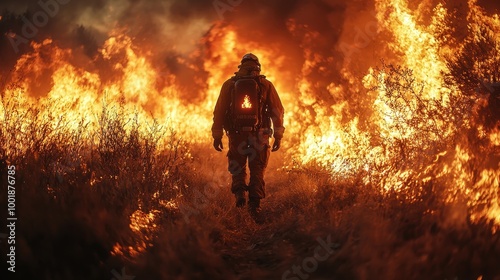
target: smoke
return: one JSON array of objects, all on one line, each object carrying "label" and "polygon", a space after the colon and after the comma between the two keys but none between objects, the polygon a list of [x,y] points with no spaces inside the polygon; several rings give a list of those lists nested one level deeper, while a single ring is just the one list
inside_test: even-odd
[{"label": "smoke", "polygon": [[[0,20],[0,73],[4,76],[13,69],[14,65],[21,55],[31,52],[30,42],[41,42],[46,38],[51,38],[58,47],[73,49],[74,61],[94,61],[97,68],[107,68],[98,57],[98,51],[111,34],[124,34],[134,39],[134,44],[141,47],[145,53],[150,53],[159,71],[166,75],[170,73],[179,76],[180,88],[188,85],[192,86],[192,81],[187,81],[182,77],[193,76],[193,72],[177,63],[180,57],[189,56],[198,46],[200,39],[210,28],[217,15],[210,1],[144,1],[106,0],[81,1],[73,0],[46,0],[30,1],[26,0],[18,1],[7,0],[0,3],[0,12],[2,16]],[[50,76],[48,81],[40,81],[46,89],[50,87]],[[201,91],[199,87],[191,91]],[[0,84],[0,88],[5,85]]]},{"label": "smoke", "polygon": [[[75,30],[83,28],[94,37],[100,45],[112,29],[123,27],[125,32],[155,50],[164,49],[184,53],[191,52],[197,42],[210,28],[214,22],[222,20],[236,27],[240,34],[247,39],[264,43],[274,43],[278,41],[289,43],[292,38],[287,23],[289,19],[294,19],[308,28],[322,33],[318,48],[324,50],[331,48],[341,34],[345,11],[347,6],[353,7],[366,6],[363,1],[344,2],[339,0],[333,1],[286,1],[282,0],[266,1],[251,1],[243,0],[235,6],[230,5],[239,1],[214,1],[193,0],[183,1],[179,0],[159,1],[94,0],[88,1],[64,0],[67,4],[60,4],[59,12],[49,20],[48,24],[40,28],[34,40],[39,40],[47,36],[64,41],[74,38]],[[33,14],[41,10],[40,3],[54,2],[58,0],[19,0],[4,0],[0,5],[5,19],[7,14],[23,15],[30,20]],[[225,3],[228,9],[222,10],[216,7],[216,2]],[[20,34],[18,26],[8,26],[3,30],[8,29]]]},{"label": "smoke", "polygon": [[[97,42],[102,44],[112,30],[118,28],[123,28],[127,34],[139,40],[150,47],[176,48],[180,51],[189,51],[192,43],[205,33],[209,28],[216,15],[209,1],[155,1],[98,0],[88,1],[66,0],[47,0],[31,1],[27,0],[21,1],[7,0],[0,3],[0,11],[3,11],[5,20],[11,16],[17,16],[10,22],[5,24],[4,30],[9,29],[19,35],[24,35],[19,25],[26,24],[20,17],[24,16],[30,22],[34,21],[34,14],[45,11],[42,4],[52,3],[58,6],[57,11],[49,18],[48,23],[40,27],[33,38],[28,38],[36,41],[48,37],[62,41],[67,42],[74,38],[74,31],[81,26],[94,36]],[[2,45],[2,50],[10,47]],[[15,24],[16,19],[20,24]]]},{"label": "smoke", "polygon": [[[364,1],[324,0],[309,1],[303,0],[261,0],[257,1],[243,0],[238,1],[174,0],[159,1],[139,0],[92,0],[88,1],[66,0],[4,0],[0,5],[2,16],[0,23],[0,73],[11,71],[19,56],[32,50],[28,42],[39,42],[51,37],[59,46],[73,49],[77,61],[97,61],[98,51],[113,31],[130,36],[136,45],[151,55],[156,67],[163,73],[175,75],[186,100],[193,100],[205,90],[203,82],[207,77],[207,71],[217,71],[217,69],[203,69],[204,56],[210,47],[202,42],[202,38],[209,32],[215,23],[220,22],[236,30],[241,42],[269,47],[279,57],[283,71],[291,73],[288,84],[294,84],[296,76],[302,76],[311,82],[320,102],[334,103],[353,97],[349,92],[342,96],[333,95],[325,89],[331,84],[349,84],[341,69],[349,68],[351,73],[365,74],[369,67],[378,64],[385,49],[383,34],[379,34],[375,13],[375,0]],[[48,21],[37,29],[31,37],[22,32],[27,20],[33,23],[35,14],[45,11],[41,4],[58,3],[57,13],[48,17]],[[467,7],[467,0],[446,2],[449,8],[461,11]],[[414,9],[426,7],[430,10],[440,1],[430,0],[410,7]],[[499,8],[500,4],[479,0],[479,4],[490,10]],[[18,42],[13,46],[12,39],[14,35],[23,37],[26,41]],[[315,62],[304,68],[305,60]],[[197,82],[193,83],[193,77],[197,77]]]},{"label": "smoke", "polygon": [[[327,65],[329,58],[342,56],[335,48],[342,32],[347,6],[365,6],[360,0],[347,4],[343,1],[286,1],[282,0],[264,1],[227,1],[179,0],[159,1],[93,0],[89,1],[61,0],[18,1],[14,0],[6,0],[1,3],[2,18],[0,22],[0,71],[5,72],[11,70],[19,57],[23,54],[31,51],[30,41],[40,42],[51,37],[58,46],[72,49],[77,61],[86,59],[94,61],[99,49],[114,30],[132,37],[135,44],[150,54],[158,69],[163,73],[176,75],[181,91],[191,93],[184,98],[190,99],[193,92],[200,94],[204,89],[201,83],[193,83],[193,76],[206,81],[207,73],[216,69],[203,69],[204,53],[206,46],[200,41],[216,22],[221,22],[235,29],[242,41],[272,47],[280,51],[288,71],[292,73],[300,73],[305,58],[304,49],[309,49],[325,57],[310,72],[310,78],[318,80],[318,87],[324,87],[324,77],[339,79],[337,68],[341,63],[339,59],[334,59],[335,67]],[[47,22],[38,23],[44,18],[36,18],[37,13],[44,13],[48,2],[57,5],[57,12],[49,16]],[[36,31],[26,33],[26,20],[35,25]],[[310,31],[321,35],[314,38],[305,38]],[[185,65],[198,65],[198,67],[189,67]],[[223,10],[217,3],[222,3]],[[14,44],[13,36],[17,36]]]}]

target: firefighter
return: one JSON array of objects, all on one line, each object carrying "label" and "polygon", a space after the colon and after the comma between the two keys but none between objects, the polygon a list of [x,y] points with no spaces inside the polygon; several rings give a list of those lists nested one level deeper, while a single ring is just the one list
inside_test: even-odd
[{"label": "firefighter", "polygon": [[[264,174],[269,160],[270,150],[277,151],[280,147],[285,128],[283,127],[284,109],[277,92],[272,83],[260,74],[261,66],[257,57],[251,53],[243,55],[237,73],[223,84],[214,111],[212,134],[214,140],[213,145],[216,151],[221,152],[223,148],[222,139],[225,130],[229,140],[229,150],[227,154],[228,162],[228,169],[232,176],[231,190],[236,199],[236,207],[244,207],[246,203],[245,191],[248,191],[248,210],[254,219],[261,219],[260,210],[260,200],[265,198],[265,187]],[[250,172],[250,177],[248,186],[246,182],[247,172],[247,164]],[[270,137],[274,137],[272,149],[270,145]]]}]

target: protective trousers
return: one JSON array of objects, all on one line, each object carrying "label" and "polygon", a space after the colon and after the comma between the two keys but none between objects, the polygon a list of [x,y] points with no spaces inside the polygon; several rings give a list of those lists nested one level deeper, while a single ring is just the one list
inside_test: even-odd
[{"label": "protective trousers", "polygon": [[[235,194],[242,191],[247,190],[249,199],[261,199],[265,197],[265,187],[264,174],[267,166],[270,153],[269,136],[261,131],[257,132],[229,133],[229,150],[227,155],[229,164],[228,169],[232,176],[231,192]],[[247,171],[246,172],[247,161],[250,173],[250,179],[248,187],[246,183]]]}]

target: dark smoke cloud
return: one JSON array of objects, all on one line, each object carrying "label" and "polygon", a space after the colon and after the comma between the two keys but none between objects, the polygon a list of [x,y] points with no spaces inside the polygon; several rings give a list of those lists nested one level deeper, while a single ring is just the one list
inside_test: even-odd
[{"label": "dark smoke cloud", "polygon": [[[303,48],[310,48],[316,53],[325,54],[326,57],[339,54],[331,53],[341,33],[347,2],[338,0],[320,1],[286,0],[257,1],[243,0],[233,8],[230,4],[239,2],[220,0],[219,3],[226,3],[228,10],[218,11],[214,5],[215,1],[197,0],[175,0],[159,1],[139,0],[135,1],[117,0],[92,0],[88,1],[68,0],[68,4],[60,5],[60,12],[49,21],[47,25],[39,29],[35,37],[29,40],[39,41],[48,37],[53,38],[60,46],[81,49],[81,54],[91,58],[96,55],[98,49],[108,37],[109,32],[116,27],[123,27],[123,32],[134,38],[135,44],[151,50],[157,57],[156,62],[166,67],[165,71],[177,75],[182,86],[192,86],[192,76],[207,75],[203,70],[198,74],[178,62],[180,57],[186,56],[199,47],[199,40],[211,27],[213,22],[222,20],[235,28],[240,36],[247,41],[251,41],[281,49],[287,57],[286,64],[289,72],[299,72],[304,59]],[[4,0],[0,5],[4,18],[0,23],[1,36],[10,31],[22,36],[21,29],[23,25],[20,15],[30,19],[33,14],[41,10],[39,1],[17,0]],[[14,63],[21,54],[30,50],[29,45],[23,44],[19,46],[20,53],[15,53],[7,37],[3,36],[0,45],[2,69],[12,69]],[[320,71],[322,76],[330,76],[334,78],[337,74],[331,66],[317,64],[318,69],[328,67],[329,71]],[[304,40],[303,36],[310,31],[320,32],[321,36],[311,40]],[[297,26],[295,31],[290,31],[289,22],[293,18]],[[194,57],[192,63],[203,64],[203,57]],[[200,85],[194,92],[202,90]],[[53,0],[40,0],[44,2]]]},{"label": "dark smoke cloud", "polygon": [[[197,1],[193,0],[185,1],[176,0],[158,1],[141,0],[137,1],[117,0],[92,0],[88,1],[72,0],[3,0],[0,4],[0,14],[2,18],[0,22],[0,71],[4,73],[12,68],[19,57],[23,54],[30,51],[30,44],[22,42],[13,47],[7,35],[14,33],[30,41],[35,41],[39,42],[46,38],[52,38],[59,46],[73,49],[76,56],[86,56],[88,60],[94,60],[98,50],[109,36],[110,31],[116,29],[135,39],[134,43],[150,51],[158,57],[154,60],[160,65],[164,63],[165,67],[172,66],[172,61],[176,61],[178,57],[188,54],[194,50],[198,41],[209,29],[212,23],[218,16],[210,1]],[[59,3],[55,1],[68,2],[57,6],[59,10],[43,27],[36,27],[37,31],[33,37],[27,35],[22,31],[25,24],[25,18],[33,24],[33,15],[44,11],[39,2]],[[179,76],[194,76],[184,67],[178,65],[167,70]],[[97,61],[98,67],[104,66]],[[194,84],[186,81],[185,84]]]},{"label": "dark smoke cloud", "polygon": [[[367,68],[377,64],[381,58],[381,52],[385,50],[384,41],[372,34],[357,34],[358,30],[377,29],[369,24],[374,22],[374,0],[245,0],[237,1],[220,0],[216,1],[208,0],[66,0],[68,4],[60,5],[60,10],[31,40],[38,41],[51,36],[60,46],[73,48],[78,55],[94,61],[98,50],[108,37],[111,30],[118,28],[133,38],[135,44],[149,50],[154,54],[156,66],[162,71],[176,75],[181,88],[185,88],[187,101],[193,99],[192,95],[203,91],[203,81],[208,75],[207,71],[217,71],[217,69],[202,69],[204,49],[193,56],[192,51],[211,47],[201,44],[200,40],[210,29],[215,21],[222,21],[236,29],[243,41],[252,42],[274,49],[276,54],[285,57],[282,70],[291,74],[289,84],[294,85],[295,77],[300,76],[304,60],[317,55],[318,61],[305,75],[324,102],[334,103],[339,98],[352,98],[352,96],[331,96],[326,89],[329,83],[346,84],[340,70],[346,65],[347,57],[341,46],[362,40],[363,48],[352,53],[350,69],[365,74]],[[11,32],[22,35],[22,15],[29,19],[42,8],[37,3],[58,0],[1,0],[0,12],[4,16],[0,22],[0,71],[10,70],[19,56],[31,49],[26,43],[19,47],[20,51],[15,53],[5,34]],[[466,14],[467,0],[452,1],[448,0],[446,6]],[[496,1],[480,0],[479,4],[489,11],[499,10],[500,4]],[[213,3],[226,3],[227,10],[217,10]],[[200,65],[200,69],[194,69],[181,62],[187,60],[193,65]],[[440,1],[428,0],[430,10]],[[418,3],[412,2],[412,8],[418,7]],[[199,82],[193,83],[193,77]],[[231,3],[239,4],[232,7]]]},{"label": "dark smoke cloud", "polygon": [[[192,35],[197,32],[198,37],[208,30],[209,26],[199,27],[200,30],[193,30],[193,22],[203,22],[207,23],[215,19],[216,14],[210,1],[182,1],[178,0],[162,1],[155,1],[141,0],[137,1],[117,0],[92,0],[88,1],[72,0],[64,0],[68,4],[61,4],[59,12],[52,18],[46,26],[40,28],[34,40],[49,36],[64,41],[71,39],[74,34],[75,29],[81,26],[90,31],[101,44],[112,29],[122,26],[126,28],[129,35],[143,39],[147,44],[149,40],[158,43],[166,43],[165,47],[180,39],[182,44],[186,42],[181,39],[189,40],[184,34]],[[52,2],[57,0],[5,0],[0,3],[0,11],[4,13],[11,13],[15,15],[21,15],[25,13],[26,18],[31,19],[33,14],[42,10],[39,2]],[[161,41],[165,38],[171,41]]]},{"label": "dark smoke cloud", "polygon": [[[85,45],[86,53],[90,54],[107,38],[109,31],[118,26],[126,27],[126,32],[159,53],[163,50],[167,53],[183,52],[187,53],[193,49],[196,41],[209,29],[212,22],[222,19],[238,28],[240,34],[253,40],[265,43],[285,42],[285,48],[296,43],[287,25],[289,19],[294,18],[298,25],[305,25],[306,29],[320,32],[322,36],[313,43],[318,52],[329,51],[339,40],[345,24],[365,11],[373,9],[373,0],[355,0],[351,1],[339,0],[318,0],[314,1],[298,0],[262,0],[256,1],[244,0],[236,1],[221,0],[217,1],[205,0],[93,0],[86,1],[75,0],[63,0],[69,3],[60,6],[60,12],[44,27],[40,29],[33,41],[49,36],[67,43],[76,39],[77,43]],[[11,18],[8,23],[6,14],[20,15],[27,12],[27,18],[42,9],[38,3],[58,0],[2,0],[0,4],[0,13],[4,13],[4,20],[0,21],[2,36],[8,29],[20,33],[20,18]],[[499,1],[479,0],[479,4],[489,11],[494,11],[500,8]],[[237,3],[236,7],[218,13],[214,6],[215,2],[227,4]],[[15,56],[4,37],[0,46],[3,56]],[[466,0],[446,1],[448,6],[466,5]],[[297,50],[288,47],[292,53]],[[411,5],[418,6],[414,0]]]}]

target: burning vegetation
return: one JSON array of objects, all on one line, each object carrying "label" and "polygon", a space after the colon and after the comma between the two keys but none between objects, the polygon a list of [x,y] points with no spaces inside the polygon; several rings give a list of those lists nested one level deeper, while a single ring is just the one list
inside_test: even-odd
[{"label": "burning vegetation", "polygon": [[[7,182],[7,167],[15,164],[19,219],[16,238],[17,276],[36,279],[112,279],[118,271],[142,279],[320,279],[394,279],[499,279],[500,239],[500,13],[498,7],[475,0],[449,1],[428,0],[416,4],[401,0],[339,1],[243,1],[231,6],[220,6],[220,1],[171,1],[124,3],[120,1],[90,1],[86,4],[66,1],[43,27],[31,22],[40,6],[22,6],[8,1],[0,20],[0,91],[0,164],[2,182]],[[259,56],[263,74],[273,81],[285,108],[285,135],[280,153],[271,158],[267,189],[270,196],[262,202],[268,220],[262,225],[254,224],[247,213],[233,208],[225,157],[211,151],[212,112],[223,82],[235,72],[241,55],[250,51]],[[332,241],[328,257],[311,268],[305,260],[313,255],[319,239],[328,236]],[[38,28],[25,43],[26,21]],[[5,205],[7,188],[2,184],[1,205]],[[253,108],[248,95],[240,108]]]}]

